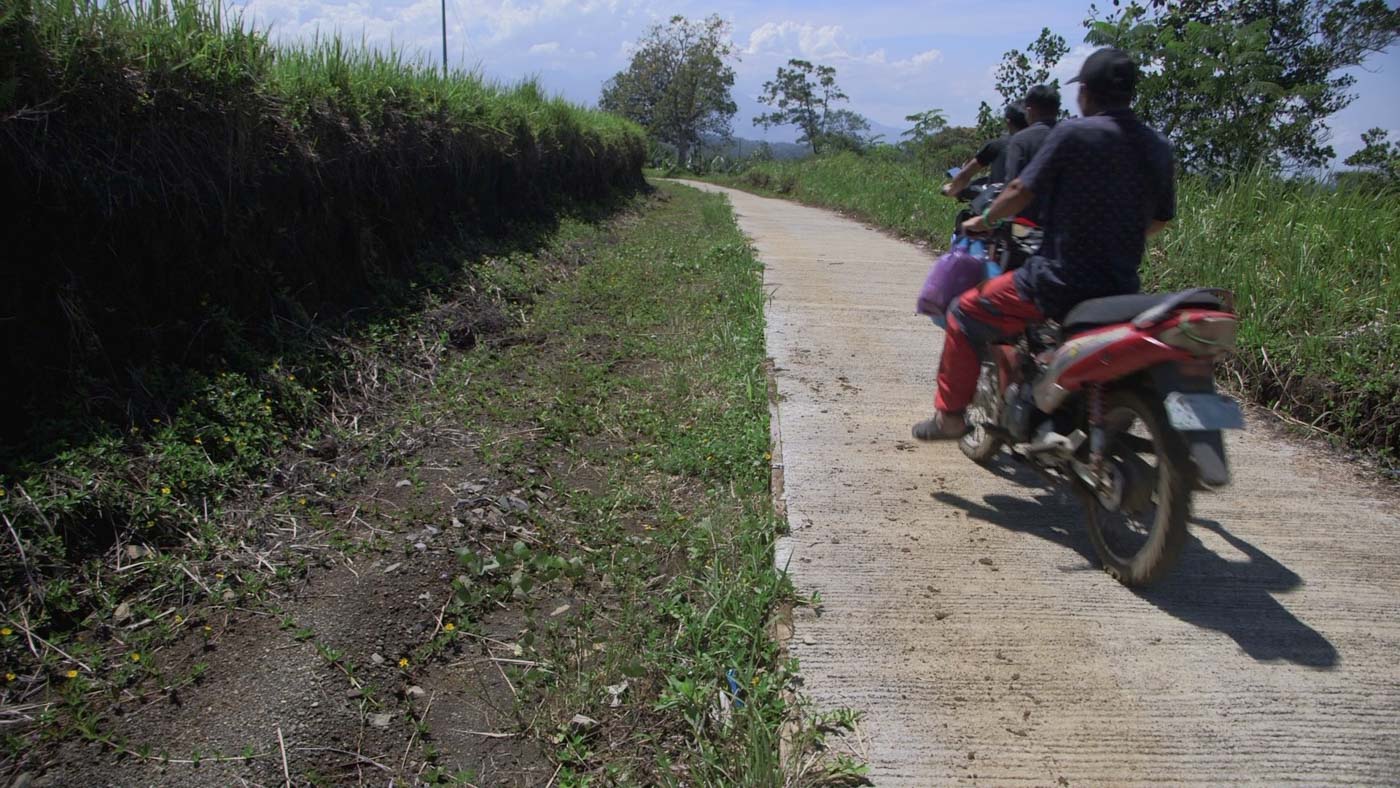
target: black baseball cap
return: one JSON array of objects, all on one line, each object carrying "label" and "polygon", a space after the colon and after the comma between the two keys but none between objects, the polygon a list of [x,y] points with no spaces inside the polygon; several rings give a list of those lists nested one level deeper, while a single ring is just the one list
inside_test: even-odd
[{"label": "black baseball cap", "polygon": [[1127,53],[1120,49],[1112,47],[1105,47],[1094,52],[1085,60],[1078,74],[1068,81],[1082,83],[1097,91],[1113,93],[1132,93],[1138,80],[1139,72],[1137,65]]}]

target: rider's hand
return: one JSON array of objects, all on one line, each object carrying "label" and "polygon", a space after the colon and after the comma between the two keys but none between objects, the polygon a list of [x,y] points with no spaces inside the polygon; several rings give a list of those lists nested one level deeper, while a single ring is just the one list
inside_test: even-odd
[{"label": "rider's hand", "polygon": [[971,218],[963,222],[962,227],[963,232],[967,235],[982,235],[991,232],[980,215]]},{"label": "rider's hand", "polygon": [[943,185],[940,190],[942,195],[950,197],[954,195],[952,189],[953,184],[950,182]]}]

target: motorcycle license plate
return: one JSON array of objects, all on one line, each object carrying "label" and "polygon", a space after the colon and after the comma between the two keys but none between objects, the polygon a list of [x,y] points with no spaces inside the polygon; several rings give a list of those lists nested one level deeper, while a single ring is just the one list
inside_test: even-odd
[{"label": "motorcycle license plate", "polygon": [[1236,401],[1228,397],[1211,393],[1194,393],[1172,392],[1164,399],[1168,420],[1173,428],[1183,431],[1234,429],[1244,429],[1244,420],[1242,410]]}]

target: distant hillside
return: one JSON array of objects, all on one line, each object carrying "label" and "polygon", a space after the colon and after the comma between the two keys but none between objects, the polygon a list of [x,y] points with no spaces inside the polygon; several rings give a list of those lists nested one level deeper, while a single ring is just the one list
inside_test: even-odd
[{"label": "distant hillside", "polygon": [[[746,158],[750,156],[762,146],[765,142],[738,137],[733,137],[726,141],[715,138],[706,139],[703,143],[703,153],[707,158],[721,155],[731,159]],[[810,149],[807,145],[785,142],[768,142],[769,146],[775,159],[784,160],[805,158],[811,154]]]}]

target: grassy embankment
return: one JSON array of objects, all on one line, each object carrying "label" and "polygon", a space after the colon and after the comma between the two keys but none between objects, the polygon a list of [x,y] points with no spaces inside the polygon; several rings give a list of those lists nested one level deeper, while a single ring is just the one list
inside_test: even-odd
[{"label": "grassy embankment", "polygon": [[[1180,185],[1177,222],[1152,245],[1144,271],[1144,289],[1164,291],[1194,286],[1219,286],[1235,291],[1244,320],[1234,366],[1238,381],[1252,398],[1297,419],[1335,434],[1355,448],[1373,451],[1392,462],[1400,458],[1400,201],[1396,194],[1332,189],[1262,176],[1243,176],[1223,185],[1190,178]],[[950,231],[957,206],[937,193],[942,180],[911,164],[878,156],[844,156],[764,164],[740,176],[716,177],[716,181],[842,210],[910,237],[941,243]]]},{"label": "grassy embankment", "polygon": [[[110,672],[107,652],[127,637],[108,627],[114,608],[204,599],[211,589],[175,559],[121,574],[115,566],[158,551],[194,561],[213,560],[236,536],[222,519],[224,505],[271,472],[284,453],[323,440],[345,410],[347,392],[380,391],[394,371],[356,369],[356,348],[346,337],[374,337],[367,323],[423,306],[426,293],[460,280],[463,258],[539,242],[566,212],[594,212],[642,184],[643,139],[631,124],[545,96],[535,84],[492,85],[461,71],[448,77],[399,55],[347,47],[337,37],[284,49],[210,5],[184,0],[138,4],[19,0],[0,10],[0,180],[15,199],[3,220],[8,264],[0,297],[0,361],[8,376],[0,404],[0,625],[6,700],[40,710],[69,673],[119,687],[131,670]],[[453,341],[470,344],[488,315],[467,310],[450,329]],[[133,598],[138,588],[161,588],[160,600]]]},{"label": "grassy embankment", "polygon": [[[133,540],[154,545],[207,542],[211,508],[295,441],[316,440],[315,418],[334,405],[327,392],[344,373],[338,330],[421,303],[423,294],[459,273],[460,247],[432,252],[438,240],[466,243],[477,253],[531,242],[549,233],[561,213],[593,210],[640,185],[644,146],[639,130],[620,120],[545,97],[534,83],[497,87],[460,71],[448,77],[399,55],[347,47],[336,37],[285,49],[210,6],[187,0],[138,4],[19,0],[0,15],[0,179],[15,199],[4,220],[9,265],[0,295],[0,361],[10,375],[0,402],[0,512],[10,532],[0,545],[0,577],[8,613],[28,609],[26,629],[52,636],[81,624],[100,604],[79,578],[100,570],[92,561]],[[465,342],[474,335],[470,315],[457,330]]]}]

